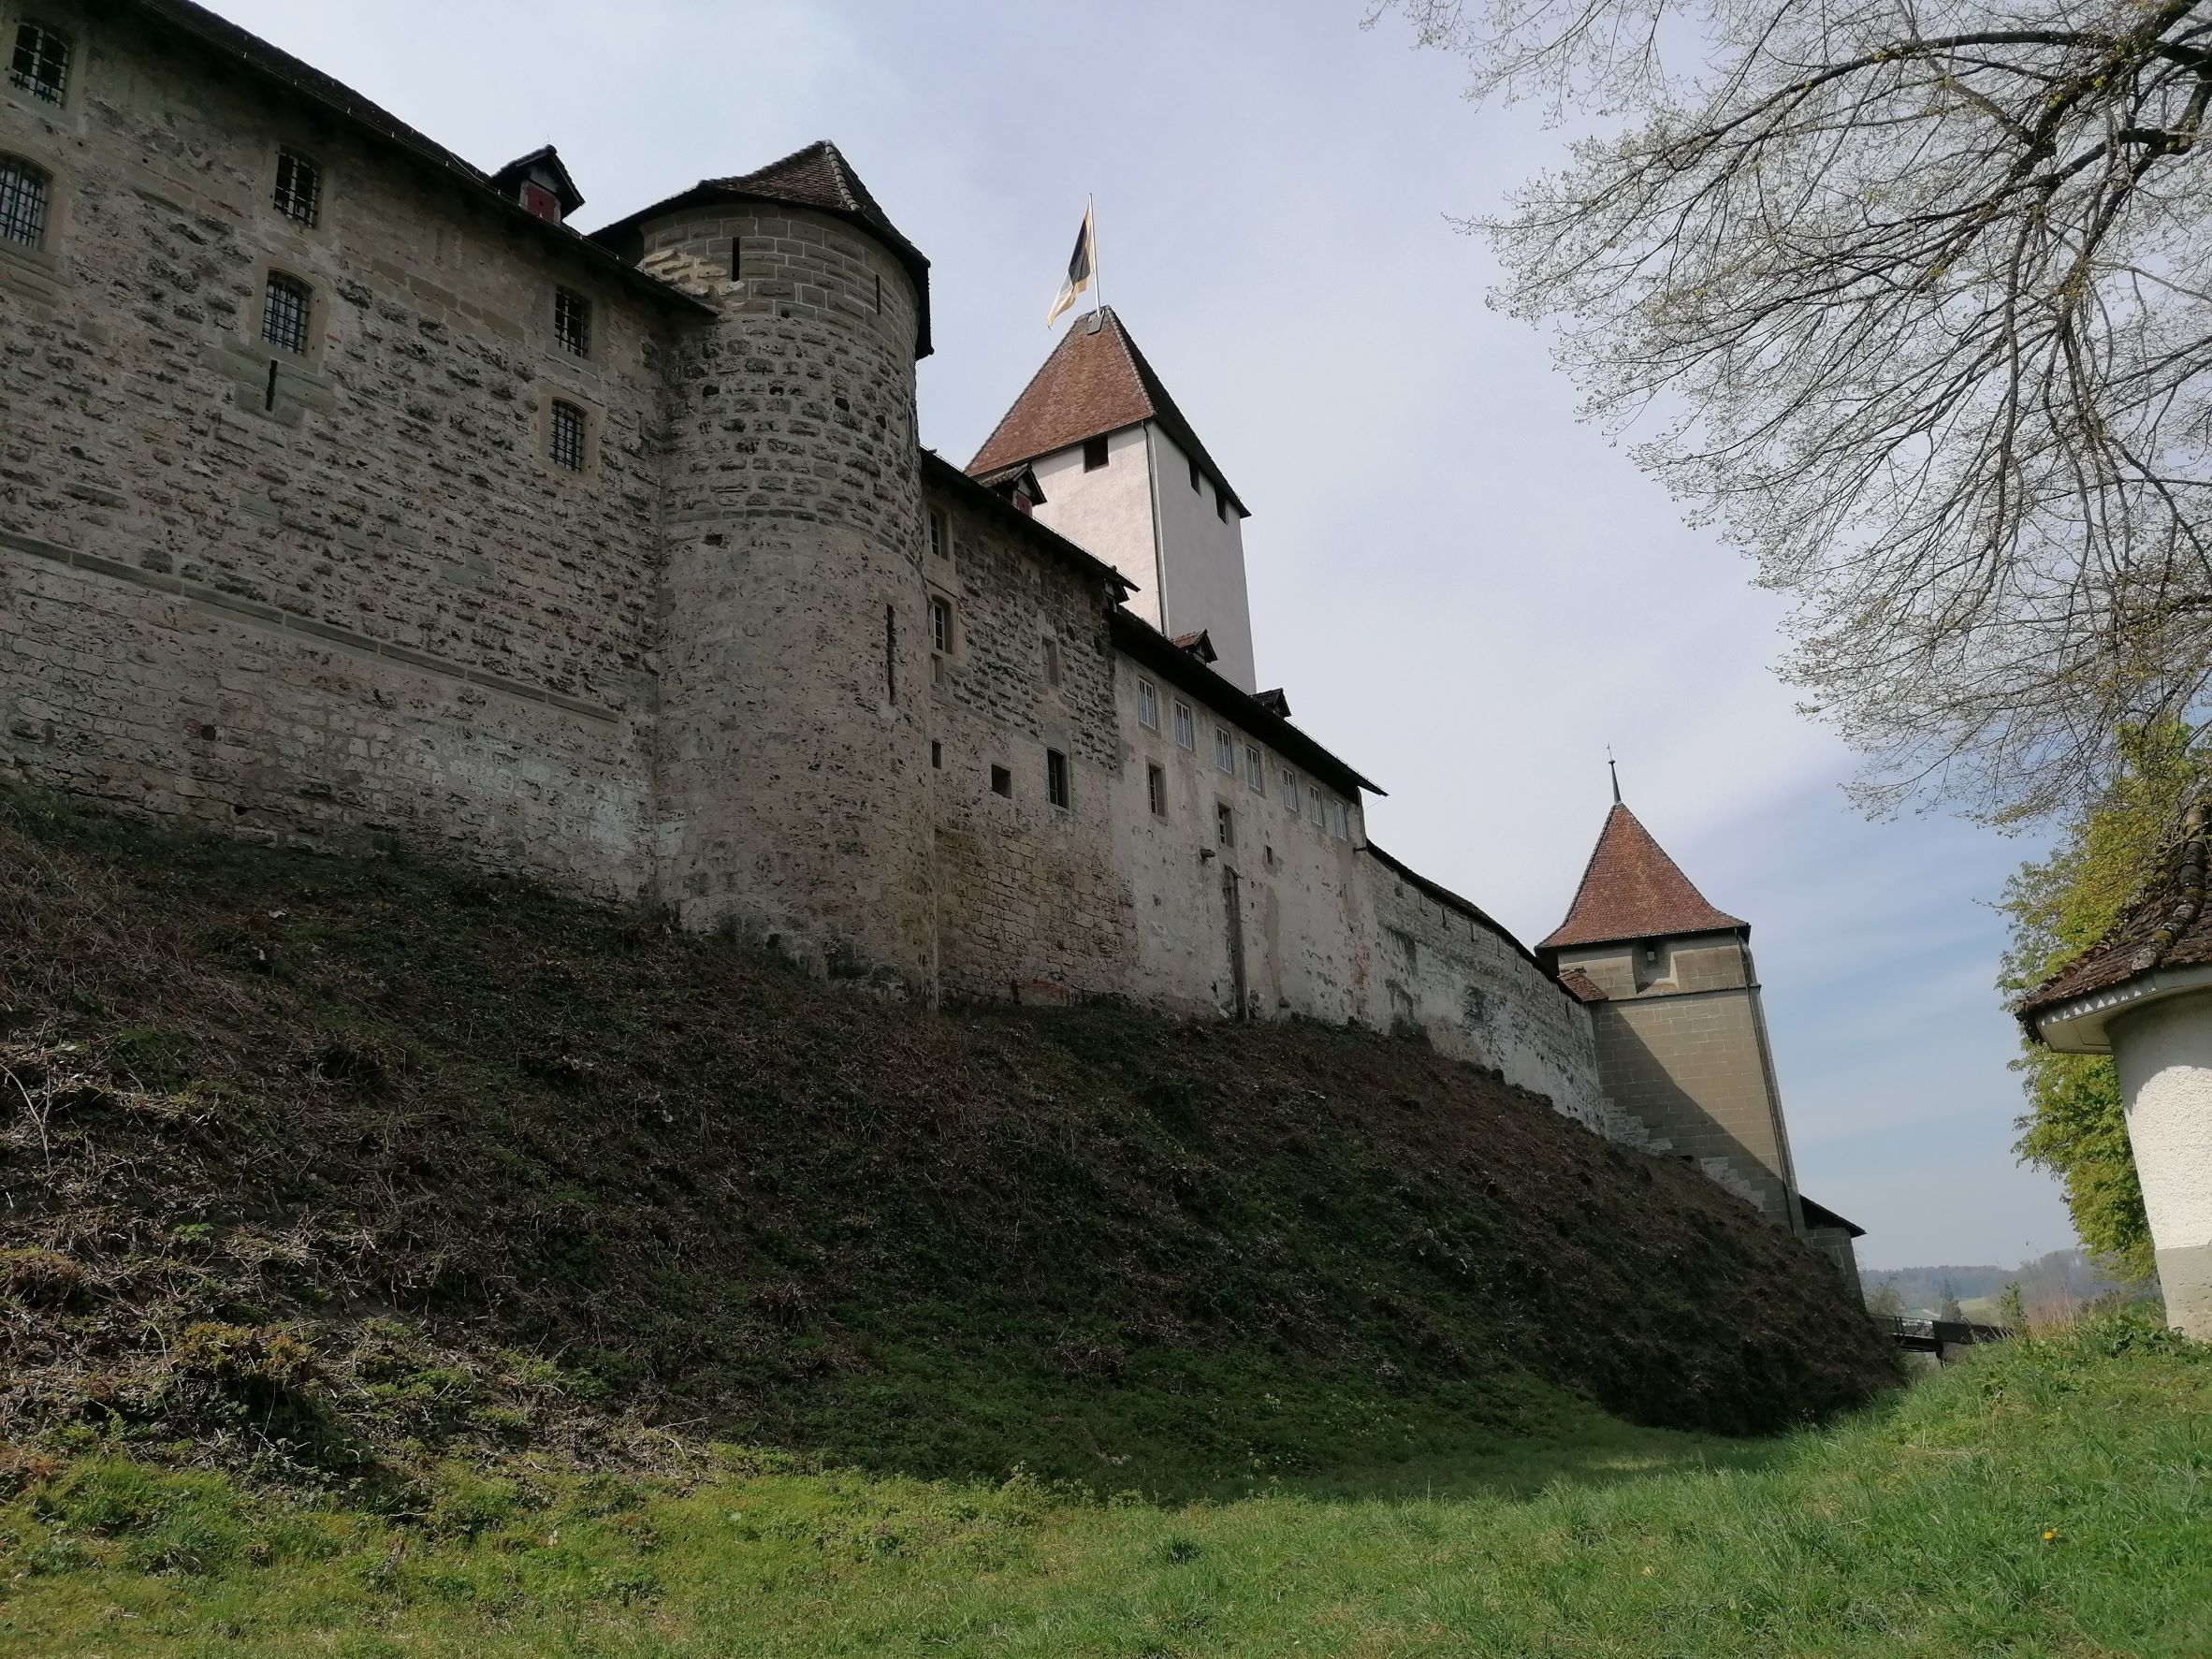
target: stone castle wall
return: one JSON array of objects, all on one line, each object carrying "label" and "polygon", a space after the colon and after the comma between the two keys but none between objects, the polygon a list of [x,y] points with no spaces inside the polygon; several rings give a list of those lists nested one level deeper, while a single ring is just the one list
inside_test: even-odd
[{"label": "stone castle wall", "polygon": [[[987,997],[1115,994],[1180,1012],[1389,1023],[1405,1011],[1450,1053],[1499,1070],[1602,1129],[1589,1021],[1533,964],[1462,915],[1405,899],[1365,855],[1359,798],[1323,786],[1209,673],[1131,657],[1104,573],[965,479],[938,478],[915,446],[912,359],[921,299],[902,264],[844,220],[794,208],[675,209],[641,227],[641,260],[666,293],[297,102],[132,35],[120,9],[51,7],[80,49],[61,109],[0,86],[0,148],[51,173],[57,198],[42,247],[0,253],[0,770],[284,843],[342,848],[399,837],[766,940],[828,972],[868,972],[924,992]],[[272,268],[312,286],[312,344],[296,359],[260,343],[261,296]],[[277,148],[300,150],[323,167],[323,219],[303,229],[269,203]],[[585,467],[551,463],[549,412],[556,397],[588,413]],[[572,356],[552,338],[560,288],[590,302],[590,349]],[[931,599],[952,603],[953,648],[933,651]],[[1070,801],[1047,799],[1047,754],[1068,756]],[[931,554],[926,507],[943,513],[950,555]],[[1191,703],[1194,743],[1177,742],[1171,709]],[[1142,686],[1157,691],[1158,722],[1140,718]]]}]

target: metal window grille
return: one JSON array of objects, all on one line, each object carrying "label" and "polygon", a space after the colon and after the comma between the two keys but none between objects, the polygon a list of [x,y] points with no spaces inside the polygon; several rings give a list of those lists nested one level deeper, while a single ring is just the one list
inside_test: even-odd
[{"label": "metal window grille", "polygon": [[279,150],[273,201],[279,211],[303,225],[313,227],[319,221],[320,198],[320,169],[312,162],[289,150]]},{"label": "metal window grille", "polygon": [[69,58],[69,46],[66,37],[40,24],[26,22],[18,27],[9,70],[10,82],[41,101],[58,105],[63,102]]},{"label": "metal window grille", "polygon": [[583,469],[586,424],[584,412],[574,404],[557,400],[551,406],[551,458],[557,466],[571,472],[579,472]]},{"label": "metal window grille", "polygon": [[11,158],[0,158],[0,240],[36,248],[43,238],[51,187],[46,176],[27,164]]},{"label": "metal window grille", "polygon": [[557,290],[555,303],[555,339],[560,347],[580,357],[589,355],[590,340],[590,303],[580,295],[564,288]]},{"label": "metal window grille", "polygon": [[313,294],[304,283],[279,273],[270,273],[267,283],[261,337],[268,343],[292,355],[305,355],[308,345]]}]

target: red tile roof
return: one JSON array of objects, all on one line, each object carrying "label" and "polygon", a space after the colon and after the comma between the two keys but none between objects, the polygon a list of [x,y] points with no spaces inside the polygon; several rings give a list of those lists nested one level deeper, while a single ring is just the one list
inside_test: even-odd
[{"label": "red tile roof", "polygon": [[1218,487],[1240,514],[1248,514],[1113,310],[1103,307],[1095,316],[1077,319],[968,464],[970,473],[985,473],[1020,460],[1031,460],[1147,420],[1156,421]]},{"label": "red tile roof", "polygon": [[1558,982],[1579,1001],[1592,1002],[1609,999],[1607,993],[1580,970],[1569,968],[1557,974]]},{"label": "red tile roof", "polygon": [[2176,837],[2165,847],[2137,895],[2103,938],[2016,1003],[2016,1011],[2033,1029],[2033,1014],[2088,993],[2104,990],[2164,967],[2190,967],[2212,963],[2212,916],[2206,905],[2207,831],[2205,808],[2192,807]]},{"label": "red tile roof", "polygon": [[1560,927],[1537,946],[1538,950],[1709,931],[1748,929],[1748,924],[1717,910],[1706,900],[1624,804],[1615,803],[1610,810],[1569,911]]}]

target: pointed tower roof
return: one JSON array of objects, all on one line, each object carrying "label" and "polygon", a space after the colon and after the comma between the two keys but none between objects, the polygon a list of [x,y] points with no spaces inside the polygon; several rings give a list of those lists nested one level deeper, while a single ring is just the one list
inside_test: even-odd
[{"label": "pointed tower roof", "polygon": [[1565,921],[1536,947],[1542,950],[1670,935],[1749,928],[1746,923],[1717,910],[1705,899],[1627,807],[1617,800],[1610,809]]},{"label": "pointed tower roof", "polygon": [[1039,458],[1148,419],[1157,421],[1219,487],[1240,516],[1250,516],[1112,308],[1103,308],[1072,325],[969,463],[968,472],[979,475]]},{"label": "pointed tower roof", "polygon": [[896,229],[834,142],[819,140],[749,173],[706,181],[627,216],[593,233],[591,239],[618,248],[642,220],[707,200],[759,201],[810,209],[855,223],[895,256],[912,278],[919,297],[916,357],[930,355],[928,260]]}]

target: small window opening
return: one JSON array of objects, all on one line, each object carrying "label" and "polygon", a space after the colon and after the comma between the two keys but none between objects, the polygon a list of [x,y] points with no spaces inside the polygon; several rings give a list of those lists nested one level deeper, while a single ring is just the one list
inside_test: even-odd
[{"label": "small window opening", "polygon": [[1194,493],[1201,493],[1201,472],[1198,461],[1194,458],[1188,458],[1188,474],[1190,487]]},{"label": "small window opening", "polygon": [[1300,809],[1300,783],[1295,774],[1285,770],[1281,775],[1281,800],[1285,808],[1295,815]]},{"label": "small window opening", "polygon": [[267,280],[262,332],[264,342],[294,356],[304,356],[309,342],[309,326],[312,308],[312,292],[305,284],[285,274],[271,272]]},{"label": "small window opening", "polygon": [[1011,798],[1012,793],[1011,770],[1007,766],[994,764],[990,770],[992,792],[998,795]]},{"label": "small window opening", "polygon": [[591,324],[589,300],[567,288],[557,288],[555,297],[554,329],[556,343],[560,348],[578,357],[587,357],[589,351]]},{"label": "small window opening", "polygon": [[1138,716],[1141,726],[1156,731],[1159,730],[1160,721],[1158,691],[1152,682],[1140,678],[1138,682]]},{"label": "small window opening", "polygon": [[267,366],[267,372],[264,405],[265,411],[273,411],[276,400],[279,377],[279,364],[273,357]]},{"label": "small window opening", "polygon": [[1250,788],[1264,794],[1265,783],[1263,756],[1257,746],[1247,744],[1244,749],[1247,783]]},{"label": "small window opening", "polygon": [[874,279],[874,292],[875,311],[880,314],[882,309],[882,278],[879,272]]},{"label": "small window opening", "polygon": [[51,195],[51,184],[47,174],[14,157],[0,157],[0,239],[35,249],[42,242]]},{"label": "small window opening", "polygon": [[1046,752],[1047,795],[1051,805],[1063,810],[1071,808],[1071,783],[1068,757],[1063,751],[1048,749]]},{"label": "small window opening", "polygon": [[1178,699],[1173,706],[1174,724],[1174,735],[1177,745],[1186,749],[1196,750],[1194,716],[1190,705]]},{"label": "small window opening", "polygon": [[1237,747],[1233,739],[1226,730],[1216,727],[1215,736],[1216,764],[1218,771],[1233,777],[1238,769]]},{"label": "small window opening", "polygon": [[931,744],[931,762],[933,769],[941,770],[943,765],[942,743],[939,740],[933,740]]},{"label": "small window opening", "polygon": [[563,400],[555,400],[551,407],[550,457],[556,465],[569,472],[580,472],[584,464],[586,418],[581,407]]},{"label": "small window opening", "polygon": [[885,666],[888,701],[895,706],[897,701],[896,657],[897,641],[895,607],[887,604],[885,608]]},{"label": "small window opening", "polygon": [[36,22],[24,22],[18,27],[9,69],[9,81],[40,101],[57,105],[63,103],[70,56],[68,38],[51,28]]},{"label": "small window opening", "polygon": [[1216,828],[1218,844],[1225,850],[1234,850],[1236,843],[1234,808],[1225,803],[1216,803]]},{"label": "small window opening", "polygon": [[926,513],[928,546],[931,554],[940,558],[949,557],[950,546],[948,527],[944,514],[933,509]]},{"label": "small window opening", "polygon": [[948,654],[952,651],[953,640],[953,621],[951,602],[940,596],[933,596],[930,604],[932,649],[938,653]]},{"label": "small window opening", "polygon": [[1150,810],[1157,817],[1164,818],[1168,816],[1167,777],[1164,768],[1155,763],[1147,765],[1147,787]]},{"label": "small window opening", "polygon": [[1332,799],[1328,807],[1328,818],[1330,833],[1337,839],[1348,839],[1350,835],[1348,810],[1346,802]]},{"label": "small window opening", "polygon": [[1318,786],[1309,785],[1307,791],[1307,818],[1315,826],[1320,826],[1324,821],[1324,798]]},{"label": "small window opening", "polygon": [[1086,472],[1105,468],[1109,463],[1108,437],[1100,436],[1085,440],[1084,446],[1084,467]]},{"label": "small window opening", "polygon": [[1042,643],[1044,673],[1048,686],[1056,688],[1062,684],[1062,667],[1059,643],[1055,640],[1047,637]]},{"label": "small window opening", "polygon": [[734,235],[732,239],[729,272],[730,280],[734,282],[741,280],[741,257],[742,237]]},{"label": "small window opening", "polygon": [[273,204],[284,214],[307,226],[315,226],[319,220],[320,199],[320,170],[314,164],[289,149],[281,149],[278,155]]}]

